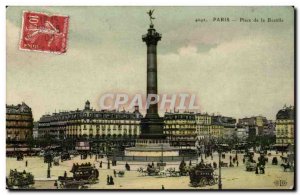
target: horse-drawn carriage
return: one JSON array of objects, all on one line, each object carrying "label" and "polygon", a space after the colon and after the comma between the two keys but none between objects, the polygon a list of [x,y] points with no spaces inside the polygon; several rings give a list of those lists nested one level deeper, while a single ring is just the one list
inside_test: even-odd
[{"label": "horse-drawn carriage", "polygon": [[59,186],[63,189],[83,189],[88,188],[84,185],[86,184],[82,181],[81,181],[65,180],[63,181],[61,181],[61,186]]},{"label": "horse-drawn carriage", "polygon": [[251,171],[249,172],[254,171],[255,171],[257,166],[256,162],[252,161],[247,161],[246,164],[246,171]]},{"label": "horse-drawn carriage", "polygon": [[282,166],[284,171],[291,170],[289,171],[294,171],[295,161],[293,152],[292,154],[288,154],[288,156],[286,157],[282,157],[282,162],[284,162],[280,165]]},{"label": "horse-drawn carriage", "polygon": [[31,187],[35,183],[34,181],[34,177],[31,173],[27,172],[24,170],[23,172],[19,172],[16,170],[10,170],[10,173],[6,180],[7,184],[7,187],[10,189],[16,188],[23,189],[27,189]]},{"label": "horse-drawn carriage", "polygon": [[88,180],[89,182],[98,180],[99,175],[99,171],[94,167],[93,167],[88,163],[83,163],[85,164],[77,165],[73,165],[71,172],[73,173],[73,178],[78,181],[81,180]]},{"label": "horse-drawn carriage", "polygon": [[48,152],[44,154],[44,163],[48,163],[52,162],[54,157],[53,153]]},{"label": "horse-drawn carriage", "polygon": [[22,161],[24,159],[24,155],[22,153],[18,153],[20,154],[17,154],[17,161]]},{"label": "horse-drawn carriage", "polygon": [[66,153],[62,153],[61,156],[61,161],[63,162],[64,161],[71,160],[71,157],[69,153],[65,152]]},{"label": "horse-drawn carriage", "polygon": [[272,165],[278,165],[278,161],[277,157],[273,157],[272,161]]},{"label": "horse-drawn carriage", "polygon": [[73,164],[72,170],[69,172],[73,173],[73,176],[71,177],[59,176],[58,179],[64,187],[62,188],[71,188],[72,186],[77,189],[85,184],[93,184],[97,182],[99,177],[99,172],[95,167],[91,166],[92,165],[88,163],[84,163],[80,165],[76,164]]},{"label": "horse-drawn carriage", "polygon": [[61,159],[57,156],[53,158],[53,162],[54,166],[58,166],[59,164],[59,160]]},{"label": "horse-drawn carriage", "polygon": [[164,166],[155,166],[153,163],[151,166],[149,163],[146,169],[142,167],[141,166],[138,170],[137,168],[137,172],[139,172],[140,176],[167,176],[167,172],[164,170]]},{"label": "horse-drawn carriage", "polygon": [[157,167],[153,166],[149,165],[151,166],[148,165],[146,170],[149,177],[150,176],[155,176],[159,175],[160,169]]},{"label": "horse-drawn carriage", "polygon": [[228,163],[226,163],[222,161],[221,160],[220,166],[223,167],[228,167]]},{"label": "horse-drawn carriage", "polygon": [[187,167],[186,163],[182,160],[179,166],[179,172],[180,176],[187,176],[189,173],[190,169],[191,168]]},{"label": "horse-drawn carriage", "polygon": [[119,177],[124,177],[125,173],[125,171],[119,171],[116,173],[118,176]]},{"label": "horse-drawn carriage", "polygon": [[191,186],[196,187],[204,187],[207,185],[211,185],[209,186],[216,184],[218,179],[217,177],[218,176],[214,174],[214,169],[211,167],[204,167],[196,166],[191,169],[189,173],[190,178],[190,182]]}]

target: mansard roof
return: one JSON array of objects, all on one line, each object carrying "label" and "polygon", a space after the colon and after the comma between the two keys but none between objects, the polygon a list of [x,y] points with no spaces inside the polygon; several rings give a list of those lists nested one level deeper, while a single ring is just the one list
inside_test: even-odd
[{"label": "mansard roof", "polygon": [[285,108],[284,108],[278,111],[277,116],[276,114],[276,119],[287,120],[294,120],[294,107],[287,107]]}]

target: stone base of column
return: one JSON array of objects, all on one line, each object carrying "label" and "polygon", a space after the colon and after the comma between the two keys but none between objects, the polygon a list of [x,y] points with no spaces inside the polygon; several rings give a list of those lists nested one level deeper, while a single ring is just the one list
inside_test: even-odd
[{"label": "stone base of column", "polygon": [[144,118],[141,119],[141,131],[140,138],[143,139],[166,139],[166,135],[164,135],[163,131],[164,123],[163,118],[159,117],[157,113],[157,116],[148,115]]}]

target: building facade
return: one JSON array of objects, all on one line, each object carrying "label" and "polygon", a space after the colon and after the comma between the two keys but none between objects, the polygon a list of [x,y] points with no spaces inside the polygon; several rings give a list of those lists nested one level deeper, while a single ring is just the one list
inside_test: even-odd
[{"label": "building facade", "polygon": [[180,113],[179,112],[171,113],[166,112],[164,116],[164,133],[167,137],[171,146],[174,146],[184,148],[190,148],[195,146],[196,138],[197,134],[196,133],[196,127],[195,114],[190,112],[186,112]]},{"label": "building facade", "polygon": [[83,110],[78,109],[74,111],[54,113],[51,115],[45,115],[41,117],[38,125],[40,137],[51,136],[55,138],[60,139],[69,137],[74,138],[112,138],[129,137],[136,138],[140,133],[140,121],[142,117],[137,106],[133,112],[100,110],[100,111],[95,110],[90,107],[90,103],[91,102],[87,101]]},{"label": "building facade", "polygon": [[294,145],[294,107],[290,106],[291,107],[284,107],[283,109],[279,110],[276,116],[276,123],[275,121],[276,126],[275,128],[276,134],[276,144],[278,145],[282,144],[283,145],[287,145],[289,144]]},{"label": "building facade", "polygon": [[246,127],[252,132],[248,135],[251,136],[260,136],[265,134],[265,132],[269,130],[270,126],[270,122],[266,117],[262,116],[253,116],[251,117],[246,117],[238,120],[238,125],[244,127]]},{"label": "building facade", "polygon": [[197,113],[196,115],[195,113],[196,127],[197,137],[200,142],[206,142],[209,140],[222,138],[226,139],[231,137],[235,132],[236,119],[229,117],[219,115],[215,116],[216,115],[210,115],[206,113],[202,114],[203,113]]},{"label": "building facade", "polygon": [[33,139],[37,139],[38,137],[38,122],[33,122],[33,131],[32,135]]},{"label": "building facade", "polygon": [[218,115],[220,116],[213,116],[212,124],[216,127],[218,127],[215,129],[219,129],[219,131],[215,133],[215,137],[218,138],[220,137],[224,139],[231,139],[234,134],[235,134],[236,128],[236,119],[232,118],[233,117],[222,116]]},{"label": "building facade", "polygon": [[33,132],[33,120],[31,108],[23,102],[21,103],[23,104],[13,105],[6,105],[6,138],[7,142],[14,141],[20,142],[25,141],[30,137],[32,136]]},{"label": "building facade", "polygon": [[196,131],[198,140],[208,140],[210,136],[210,134],[212,127],[212,118],[209,114],[205,113],[204,114],[198,113],[195,114],[196,126]]}]

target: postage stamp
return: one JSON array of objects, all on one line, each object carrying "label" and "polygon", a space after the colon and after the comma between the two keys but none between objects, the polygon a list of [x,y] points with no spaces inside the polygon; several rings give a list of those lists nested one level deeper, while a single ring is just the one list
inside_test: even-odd
[{"label": "postage stamp", "polygon": [[69,23],[69,16],[53,15],[51,16],[44,13],[27,11],[23,11],[22,25],[21,38],[19,47],[21,50],[38,51],[48,52],[60,54],[66,52],[67,46],[67,42]]}]

